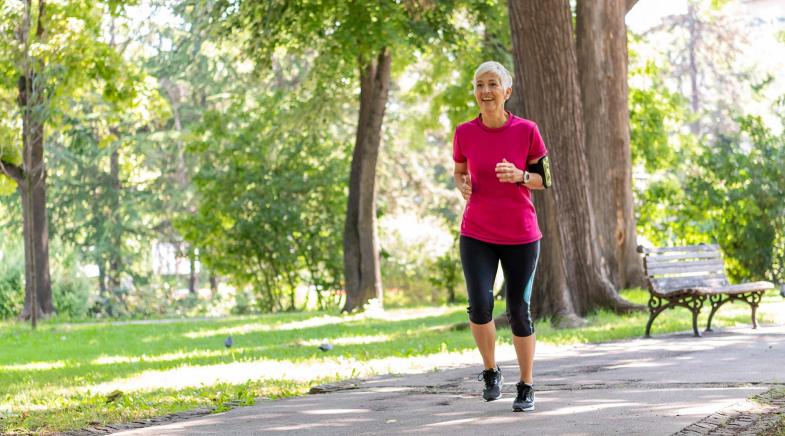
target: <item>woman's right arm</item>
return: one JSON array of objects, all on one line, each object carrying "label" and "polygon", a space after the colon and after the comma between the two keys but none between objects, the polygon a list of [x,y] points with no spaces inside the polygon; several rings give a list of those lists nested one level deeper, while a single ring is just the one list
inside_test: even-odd
[{"label": "woman's right arm", "polygon": [[455,184],[461,193],[464,199],[468,201],[471,195],[472,190],[471,185],[471,181],[468,170],[468,165],[465,161],[464,163],[455,162],[454,173],[454,178]]}]

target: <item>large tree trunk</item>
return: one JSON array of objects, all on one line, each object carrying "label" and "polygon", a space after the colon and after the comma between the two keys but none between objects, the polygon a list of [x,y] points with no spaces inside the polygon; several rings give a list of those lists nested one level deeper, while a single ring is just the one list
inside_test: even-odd
[{"label": "large tree trunk", "polygon": [[[26,265],[25,272],[25,304],[19,319],[37,319],[41,315],[53,314],[54,310],[49,269],[48,230],[48,222],[46,204],[46,175],[43,144],[44,134],[43,122],[36,113],[43,102],[43,97],[40,90],[35,89],[34,74],[31,70],[19,79],[19,103],[23,112],[23,168],[24,178],[18,181],[18,188],[22,202],[23,218],[23,229]],[[32,313],[35,305],[36,312]]]},{"label": "large tree trunk", "polygon": [[643,286],[642,262],[636,250],[636,226],[633,201],[628,100],[627,65],[627,39],[624,18],[626,14],[628,0],[579,0],[577,6],[577,50],[586,148],[592,199],[597,227],[597,241],[603,263],[609,278],[616,288]]},{"label": "large tree trunk", "polygon": [[376,224],[375,179],[377,161],[381,137],[381,130],[388,94],[390,79],[391,56],[388,49],[383,49],[376,59],[361,64],[360,79],[361,88],[359,118],[355,146],[352,159],[346,220],[344,238],[344,267],[346,300],[343,311],[348,312],[361,308],[372,298],[382,301],[382,290],[378,240]]},{"label": "large tree trunk", "polygon": [[[17,180],[23,211],[23,232],[25,243],[25,303],[20,319],[30,319],[34,329],[39,315],[47,315],[54,312],[49,271],[48,230],[48,222],[46,204],[46,172],[44,158],[44,106],[45,100],[41,76],[36,73],[44,68],[43,61],[31,55],[30,36],[32,29],[33,6],[32,1],[26,0],[24,7],[24,18],[17,34],[20,45],[24,47],[23,70],[18,82],[18,102],[23,115],[22,131],[23,149],[23,165]],[[35,23],[35,35],[34,42],[39,42],[43,39],[44,31],[45,1],[41,0],[37,3],[38,11]]]},{"label": "large tree trunk", "polygon": [[553,316],[562,319],[575,319],[596,308],[606,307],[619,311],[629,310],[636,307],[620,298],[601,266],[601,258],[596,243],[596,227],[588,182],[589,173],[586,155],[576,53],[572,30],[572,17],[568,0],[509,0],[510,17],[517,77],[522,81],[525,104],[524,116],[538,123],[551,157],[554,185],[550,190],[535,195],[539,220],[544,236],[532,304],[539,316]]}]

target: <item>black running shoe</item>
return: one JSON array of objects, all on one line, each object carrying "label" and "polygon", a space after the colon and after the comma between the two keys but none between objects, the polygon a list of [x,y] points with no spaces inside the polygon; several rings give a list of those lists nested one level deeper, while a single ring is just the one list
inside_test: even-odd
[{"label": "black running shoe", "polygon": [[535,396],[533,386],[520,382],[516,384],[517,391],[517,395],[513,403],[513,412],[532,411],[535,409]]},{"label": "black running shoe", "polygon": [[486,369],[479,375],[478,380],[484,381],[483,398],[487,401],[493,401],[499,399],[501,396],[501,388],[503,384],[503,377],[499,367],[497,365],[496,369]]}]

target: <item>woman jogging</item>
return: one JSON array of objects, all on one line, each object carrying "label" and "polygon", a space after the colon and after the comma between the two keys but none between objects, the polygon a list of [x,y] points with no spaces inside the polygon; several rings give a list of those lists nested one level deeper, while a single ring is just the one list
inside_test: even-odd
[{"label": "woman jogging", "polygon": [[470,327],[485,367],[481,377],[484,382],[483,398],[488,402],[500,398],[503,378],[495,359],[496,331],[492,316],[494,301],[493,287],[500,260],[507,288],[507,307],[520,373],[520,380],[517,384],[517,396],[513,403],[513,411],[532,411],[535,401],[532,370],[535,347],[535,339],[529,304],[542,235],[539,229],[530,191],[550,187],[550,177],[547,151],[535,123],[516,116],[505,110],[504,106],[512,91],[512,76],[500,63],[491,61],[480,64],[474,75],[474,95],[481,112],[478,117],[456,127],[453,144],[454,175],[456,186],[467,201],[460,229],[460,255],[468,292]]}]

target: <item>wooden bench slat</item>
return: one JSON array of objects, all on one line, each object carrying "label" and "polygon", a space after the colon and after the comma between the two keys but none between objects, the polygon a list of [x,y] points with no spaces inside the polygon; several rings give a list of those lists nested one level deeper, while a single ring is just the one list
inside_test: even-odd
[{"label": "wooden bench slat", "polygon": [[697,252],[695,253],[686,253],[662,255],[648,256],[645,260],[647,265],[654,266],[661,263],[681,261],[687,261],[713,259],[722,259],[720,252]]},{"label": "wooden bench slat", "polygon": [[667,247],[648,247],[638,246],[638,253],[651,254],[677,252],[691,252],[714,251],[719,251],[719,246],[715,244],[701,244],[699,245]]},{"label": "wooden bench slat", "polygon": [[716,287],[723,287],[728,285],[728,281],[724,275],[716,275],[712,276],[686,277],[675,277],[669,278],[651,279],[652,284],[658,292],[667,292],[686,288],[707,287],[705,286]]},{"label": "wooden bench slat", "polygon": [[700,290],[706,294],[740,294],[750,292],[764,291],[774,289],[774,284],[766,281],[761,281],[757,282],[752,282],[732,285],[728,285],[720,287],[712,287]]},{"label": "wooden bench slat", "polygon": [[724,272],[724,263],[720,260],[711,260],[709,261],[698,261],[694,262],[678,263],[666,266],[660,266],[650,267],[646,264],[646,275],[650,277],[659,275],[685,273],[690,272]]}]

